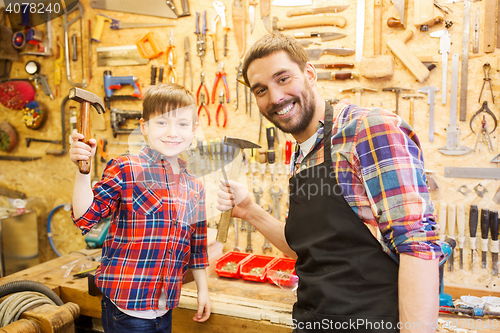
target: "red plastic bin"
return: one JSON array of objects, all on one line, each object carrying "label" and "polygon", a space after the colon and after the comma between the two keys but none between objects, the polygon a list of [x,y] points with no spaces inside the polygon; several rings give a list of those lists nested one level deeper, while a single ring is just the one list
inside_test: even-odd
[{"label": "red plastic bin", "polygon": [[[279,286],[288,287],[292,286],[297,284],[298,278],[295,273],[295,266],[296,260],[288,258],[278,258],[269,265],[267,272],[267,279],[271,284],[275,284]],[[291,270],[289,277],[284,277],[283,274],[276,274],[272,277],[273,272],[282,271],[286,271]]]},{"label": "red plastic bin", "polygon": [[[252,255],[250,253],[246,253],[236,252],[230,251],[225,254],[219,258],[216,262],[215,266],[215,270],[219,276],[224,277],[233,278],[237,278],[235,279],[241,278],[240,271],[240,267],[241,263],[250,257]],[[229,262],[236,262],[238,266],[236,272],[229,271],[221,269]]]},{"label": "red plastic bin", "polygon": [[[240,264],[240,271],[241,277],[245,280],[260,282],[265,282],[267,278],[266,275],[269,264],[278,258],[270,256],[260,255],[253,255]],[[263,267],[263,272],[261,275],[253,274],[248,273],[253,269],[259,267]]]}]

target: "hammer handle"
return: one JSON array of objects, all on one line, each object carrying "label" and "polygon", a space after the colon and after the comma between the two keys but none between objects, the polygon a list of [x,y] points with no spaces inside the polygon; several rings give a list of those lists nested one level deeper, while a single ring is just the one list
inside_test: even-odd
[{"label": "hammer handle", "polygon": [[346,20],[344,17],[336,16],[327,16],[323,17],[311,17],[299,18],[291,20],[283,21],[284,22],[277,21],[275,29],[279,30],[312,27],[317,26],[338,26],[342,28],[346,25]]},{"label": "hammer handle", "polygon": [[[81,141],[90,146],[89,141],[91,135],[90,132],[90,102],[82,102],[81,107],[79,120],[77,125],[77,129],[78,133],[80,133],[85,137]],[[91,169],[91,159],[84,161],[79,161],[78,164],[80,173],[85,174],[89,174]]]}]

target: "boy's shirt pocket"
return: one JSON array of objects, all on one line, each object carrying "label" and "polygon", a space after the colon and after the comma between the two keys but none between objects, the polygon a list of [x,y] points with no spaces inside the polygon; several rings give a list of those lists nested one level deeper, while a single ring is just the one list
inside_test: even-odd
[{"label": "boy's shirt pocket", "polygon": [[160,211],[162,211],[162,193],[160,185],[156,183],[139,182],[139,183],[134,184],[133,191],[133,199],[132,201],[133,209],[137,214],[146,215],[150,215]]}]

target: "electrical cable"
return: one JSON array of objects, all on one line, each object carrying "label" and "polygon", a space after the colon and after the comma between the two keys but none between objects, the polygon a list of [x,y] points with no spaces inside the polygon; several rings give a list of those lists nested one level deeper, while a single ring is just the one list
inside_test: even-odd
[{"label": "electrical cable", "polygon": [[62,255],[57,249],[54,244],[52,239],[51,226],[51,220],[54,213],[58,210],[65,207],[71,204],[62,204],[57,206],[53,209],[51,211],[49,214],[47,222],[47,234],[49,242],[53,250],[57,255],[57,256],[61,257]]}]

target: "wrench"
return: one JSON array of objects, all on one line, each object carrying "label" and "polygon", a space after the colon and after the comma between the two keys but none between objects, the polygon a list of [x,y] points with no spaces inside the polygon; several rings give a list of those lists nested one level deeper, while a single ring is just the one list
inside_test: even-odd
[{"label": "wrench", "polygon": [[[260,200],[262,196],[263,191],[261,187],[259,186],[254,186],[253,188],[253,192],[255,196],[255,200],[258,205],[260,205]],[[252,228],[253,232],[257,231],[256,230],[256,229],[253,225]]]},{"label": "wrench", "polygon": [[[266,250],[270,250],[268,251],[272,252],[272,247],[269,242],[269,241],[265,236],[264,239],[264,245],[262,247],[264,255],[266,252]],[[267,205],[267,208],[264,208],[270,215],[272,211],[272,209],[270,205],[266,203],[265,205]]]},{"label": "wrench", "polygon": [[[247,229],[247,246],[245,250],[248,253],[253,253],[253,250],[251,244],[252,240],[251,237],[252,231],[250,225]],[[242,220],[242,223],[249,223],[247,222]]]},{"label": "wrench", "polygon": [[238,245],[238,220],[236,217],[234,220],[234,232],[235,230],[234,236],[235,240],[234,241],[235,245],[233,249],[233,251],[237,251],[239,252],[241,251]]},{"label": "wrench", "polygon": [[271,194],[273,201],[273,214],[276,219],[280,220],[280,215],[279,200],[282,194],[282,190],[281,186],[278,185],[279,189],[278,191],[274,190],[274,186],[277,186],[275,185],[274,185],[270,187],[269,192]]}]

